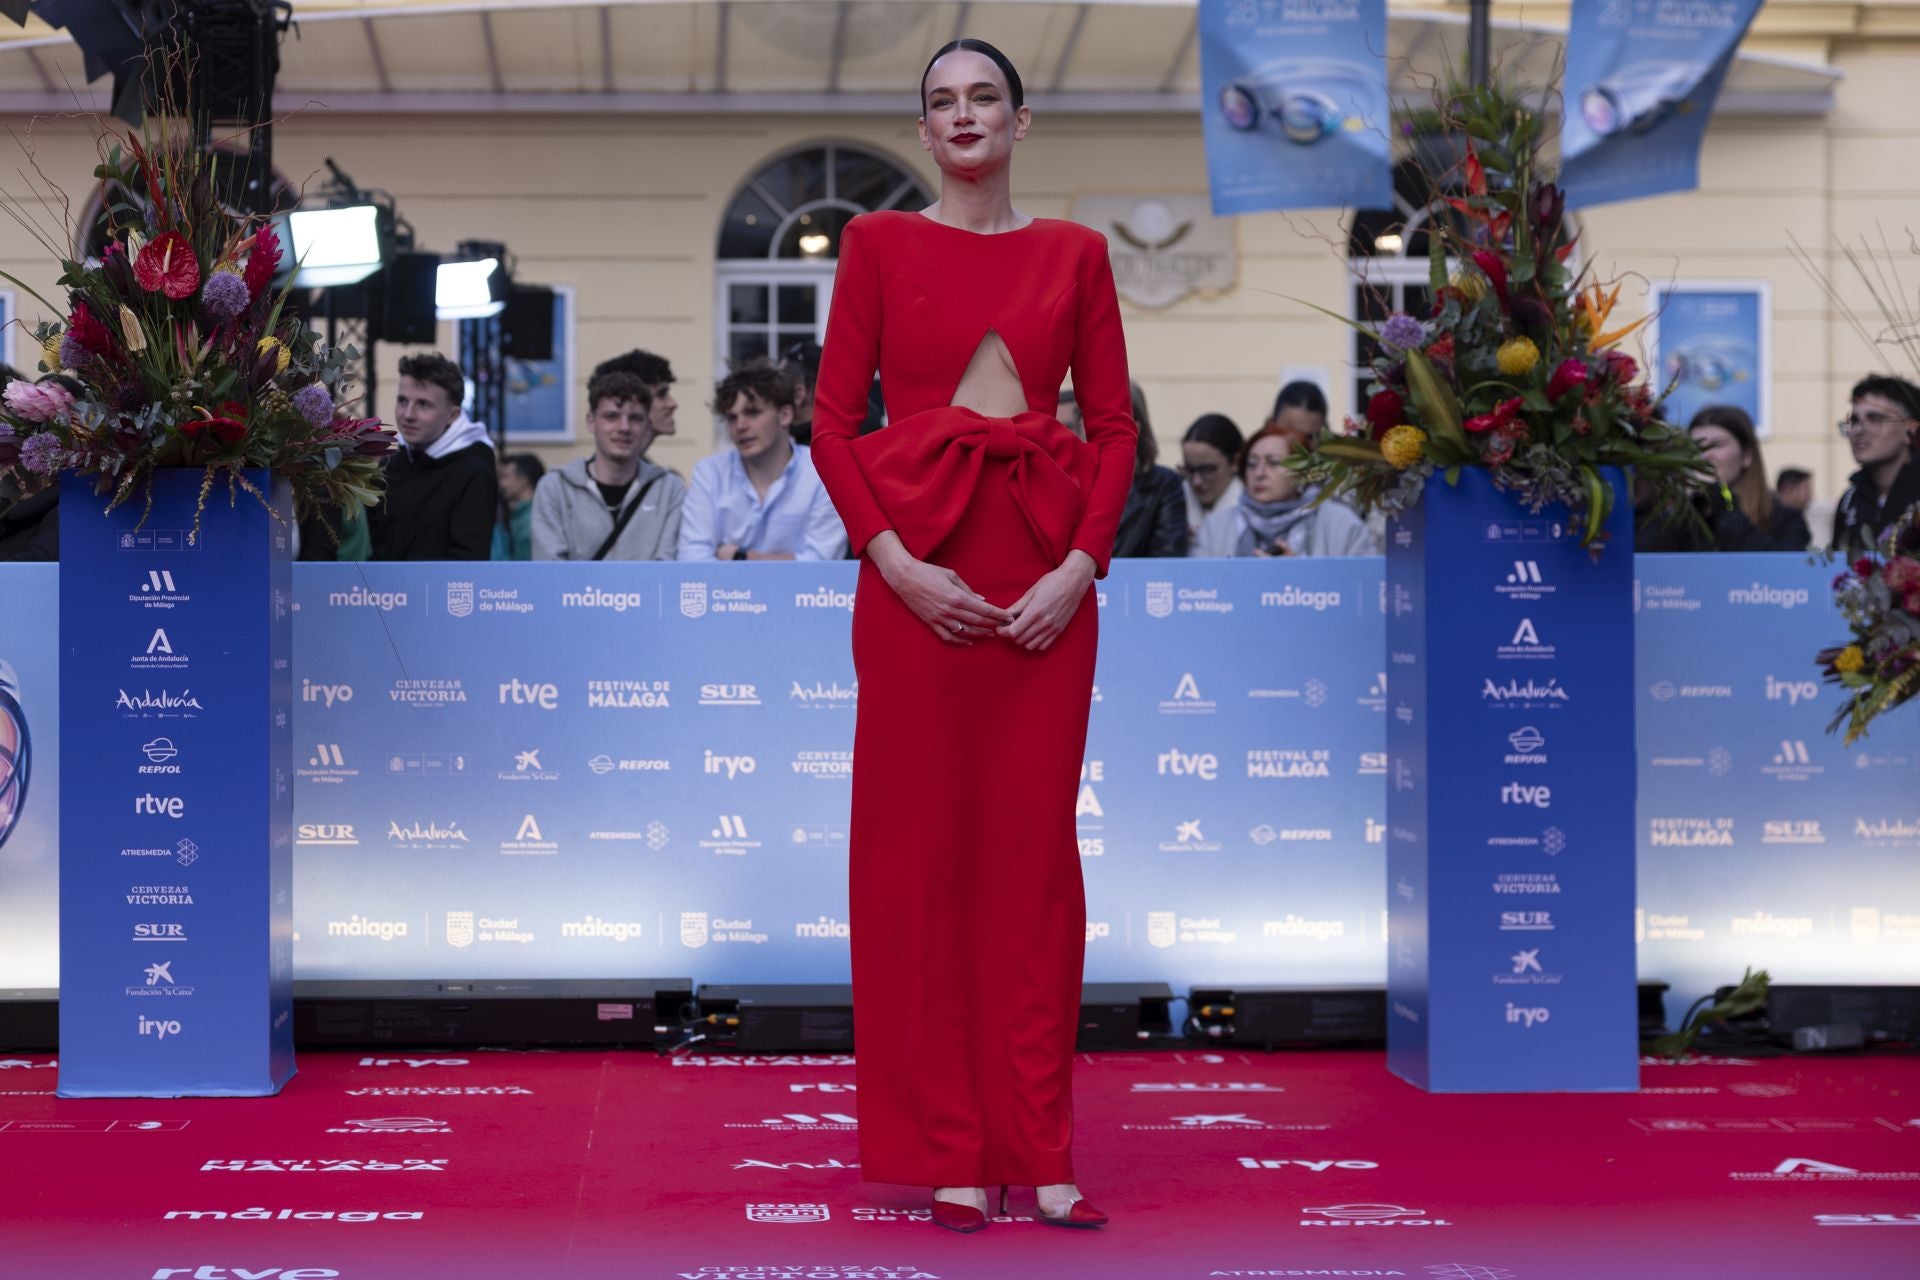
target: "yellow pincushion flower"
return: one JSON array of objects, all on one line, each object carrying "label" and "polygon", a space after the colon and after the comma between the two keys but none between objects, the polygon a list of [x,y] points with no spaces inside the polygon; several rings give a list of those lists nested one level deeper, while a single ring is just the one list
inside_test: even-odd
[{"label": "yellow pincushion flower", "polygon": [[63,367],[60,357],[60,351],[63,335],[56,331],[42,345],[42,362],[49,373],[60,373]]},{"label": "yellow pincushion flower", "polygon": [[1540,360],[1540,352],[1532,340],[1523,336],[1517,336],[1508,340],[1499,347],[1497,354],[1497,364],[1501,373],[1509,377],[1520,377],[1531,371]]},{"label": "yellow pincushion flower", "polygon": [[1858,645],[1848,645],[1834,658],[1834,667],[1836,671],[1845,674],[1855,673],[1863,669],[1865,662],[1864,650]]},{"label": "yellow pincushion flower", "polygon": [[291,359],[291,351],[276,338],[268,337],[261,339],[257,345],[256,352],[257,356],[264,356],[270,351],[277,351],[275,377],[287,369]]},{"label": "yellow pincushion flower", "polygon": [[1463,268],[1453,272],[1449,278],[1449,286],[1463,295],[1470,304],[1479,302],[1487,296],[1489,286],[1486,277],[1474,268]]},{"label": "yellow pincushion flower", "polygon": [[1419,462],[1423,456],[1426,433],[1413,425],[1402,424],[1387,430],[1380,443],[1382,456],[1390,465],[1399,470],[1405,470]]}]

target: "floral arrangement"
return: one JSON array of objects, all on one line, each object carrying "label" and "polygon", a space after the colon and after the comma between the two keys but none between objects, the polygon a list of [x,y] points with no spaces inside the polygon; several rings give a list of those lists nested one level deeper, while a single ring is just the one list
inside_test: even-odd
[{"label": "floral arrangement", "polygon": [[1851,693],[1827,729],[1831,733],[1846,725],[1844,741],[1848,746],[1864,735],[1872,719],[1920,695],[1920,511],[1911,511],[1884,531],[1872,553],[1859,558],[1834,581],[1837,603],[1853,634],[1849,644],[1820,651],[1816,660],[1829,680]]},{"label": "floral arrangement", "polygon": [[1616,347],[1645,320],[1609,327],[1622,288],[1607,288],[1567,268],[1575,245],[1566,233],[1564,196],[1540,161],[1541,118],[1501,88],[1451,90],[1442,106],[1447,125],[1466,140],[1456,194],[1449,194],[1436,174],[1429,230],[1431,313],[1423,318],[1395,312],[1372,336],[1378,344],[1364,417],[1325,432],[1292,462],[1327,497],[1346,496],[1362,509],[1396,512],[1412,506],[1437,470],[1453,481],[1462,466],[1486,467],[1498,487],[1512,492],[1532,511],[1557,503],[1570,508],[1582,545],[1597,548],[1614,499],[1599,468],[1626,466],[1650,489],[1654,513],[1698,520],[1687,498],[1710,474],[1685,431],[1664,422],[1637,360]]},{"label": "floral arrangement", "polygon": [[[1864,735],[1871,720],[1920,695],[1920,512],[1910,512],[1883,531],[1871,553],[1860,557],[1833,581],[1837,604],[1853,632],[1850,644],[1821,651],[1815,658],[1829,680],[1850,693],[1828,728],[1831,733],[1846,725],[1844,742],[1849,745]],[[1905,245],[1897,248],[1878,227],[1873,238],[1834,242],[1835,254],[1846,262],[1859,288],[1849,291],[1825,272],[1807,250],[1794,239],[1791,251],[1826,294],[1834,309],[1885,368],[1888,352],[1898,353],[1912,378],[1920,375],[1920,294],[1903,278],[1905,261],[1920,256],[1920,241],[1908,227]],[[1869,305],[1855,304],[1864,295]]]},{"label": "floral arrangement", "polygon": [[66,375],[82,389],[76,394],[56,381],[11,383],[0,401],[0,497],[32,492],[64,470],[95,478],[110,511],[144,492],[150,510],[152,476],[162,467],[202,468],[201,511],[217,477],[226,476],[231,502],[241,488],[266,501],[242,470],[263,467],[291,482],[296,508],[302,514],[323,506],[352,513],[379,500],[380,458],[393,450],[393,436],[375,419],[347,415],[338,400],[355,350],[329,348],[286,311],[288,289],[271,287],[284,252],[270,224],[234,213],[217,199],[219,168],[237,157],[196,147],[184,133],[149,124],[145,134],[105,132],[96,177],[106,182],[109,243],[99,259],[82,260],[40,227],[17,198],[6,198],[7,209],[61,260],[66,306],[56,306],[10,275],[4,275],[64,320],[37,325],[41,369]]}]

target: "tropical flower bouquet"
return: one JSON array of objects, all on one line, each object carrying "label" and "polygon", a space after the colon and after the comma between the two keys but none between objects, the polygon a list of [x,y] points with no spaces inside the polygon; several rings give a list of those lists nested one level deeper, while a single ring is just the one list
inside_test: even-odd
[{"label": "tropical flower bouquet", "polygon": [[1872,553],[1861,557],[1834,581],[1837,603],[1853,634],[1849,644],[1820,651],[1816,659],[1829,681],[1841,686],[1851,694],[1828,728],[1830,734],[1846,724],[1844,742],[1849,745],[1864,735],[1871,720],[1920,694],[1920,511],[1913,511],[1884,531]]},{"label": "tropical flower bouquet", "polygon": [[218,200],[219,166],[236,162],[234,155],[195,147],[186,133],[151,123],[140,133],[104,132],[98,177],[106,183],[108,244],[100,257],[83,261],[66,245],[82,242],[71,225],[58,237],[42,229],[19,198],[4,197],[6,208],[62,262],[66,306],[50,303],[14,276],[1,274],[65,320],[40,323],[35,332],[43,370],[68,376],[79,392],[56,380],[10,383],[0,406],[0,499],[37,489],[65,470],[93,478],[110,511],[141,495],[151,509],[151,480],[159,467],[202,468],[199,511],[218,477],[225,476],[231,503],[243,489],[266,501],[243,471],[261,467],[290,482],[298,513],[324,507],[352,512],[378,501],[381,457],[393,450],[393,436],[374,418],[352,417],[337,402],[355,351],[328,348],[287,311],[288,289],[272,287],[284,250],[266,220],[237,214]]},{"label": "tropical flower bouquet", "polygon": [[1329,429],[1292,463],[1328,497],[1344,496],[1364,510],[1403,511],[1415,503],[1436,471],[1453,483],[1461,466],[1483,467],[1532,512],[1555,503],[1569,508],[1582,545],[1596,549],[1615,497],[1599,469],[1626,466],[1649,492],[1652,515],[1697,519],[1687,498],[1710,474],[1685,431],[1664,422],[1637,360],[1616,347],[1645,320],[1609,327],[1622,287],[1605,287],[1566,266],[1575,246],[1564,225],[1564,196],[1541,163],[1542,120],[1503,88],[1452,90],[1442,105],[1449,127],[1466,139],[1460,173],[1451,193],[1436,174],[1429,222],[1431,315],[1392,314],[1371,336],[1377,344],[1364,420]]}]

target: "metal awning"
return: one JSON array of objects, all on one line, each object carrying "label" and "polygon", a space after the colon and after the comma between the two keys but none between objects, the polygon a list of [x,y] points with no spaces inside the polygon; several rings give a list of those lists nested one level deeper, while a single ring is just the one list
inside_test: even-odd
[{"label": "metal awning", "polygon": [[[914,111],[914,76],[936,48],[959,33],[989,38],[1021,67],[1030,100],[1038,109],[1104,113],[1197,112],[1200,86],[1195,0],[681,0],[412,0],[296,0],[295,28],[283,45],[275,106],[284,112],[316,100],[339,112],[786,112],[890,114]],[[81,56],[69,37],[33,20],[24,29],[0,22],[0,113],[106,109],[107,82],[86,86]],[[1742,53],[1731,72],[1717,110],[1728,115],[1822,115],[1831,109],[1840,71],[1822,64],[1761,53]],[[1423,103],[1435,78],[1465,63],[1465,15],[1406,7],[1390,13],[1388,58],[1396,101]],[[1497,21],[1493,33],[1494,65],[1526,84],[1549,85],[1562,52],[1564,29]]]}]

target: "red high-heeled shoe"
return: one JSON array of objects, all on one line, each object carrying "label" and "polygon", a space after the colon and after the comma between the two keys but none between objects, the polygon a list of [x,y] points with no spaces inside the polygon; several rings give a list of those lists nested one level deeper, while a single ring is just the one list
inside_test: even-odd
[{"label": "red high-heeled shoe", "polygon": [[970,1233],[985,1229],[989,1221],[981,1210],[972,1206],[936,1199],[932,1203],[932,1220],[935,1224],[960,1233]]},{"label": "red high-heeled shoe", "polygon": [[[1064,1215],[1049,1215],[1036,1207],[1036,1218],[1045,1223],[1058,1226],[1088,1228],[1104,1226],[1109,1222],[1109,1218],[1092,1206],[1083,1198],[1078,1198],[1071,1205],[1068,1213]],[[1002,1185],[1000,1189],[999,1214],[1003,1217],[1008,1216],[1007,1202],[1008,1186]]]}]

